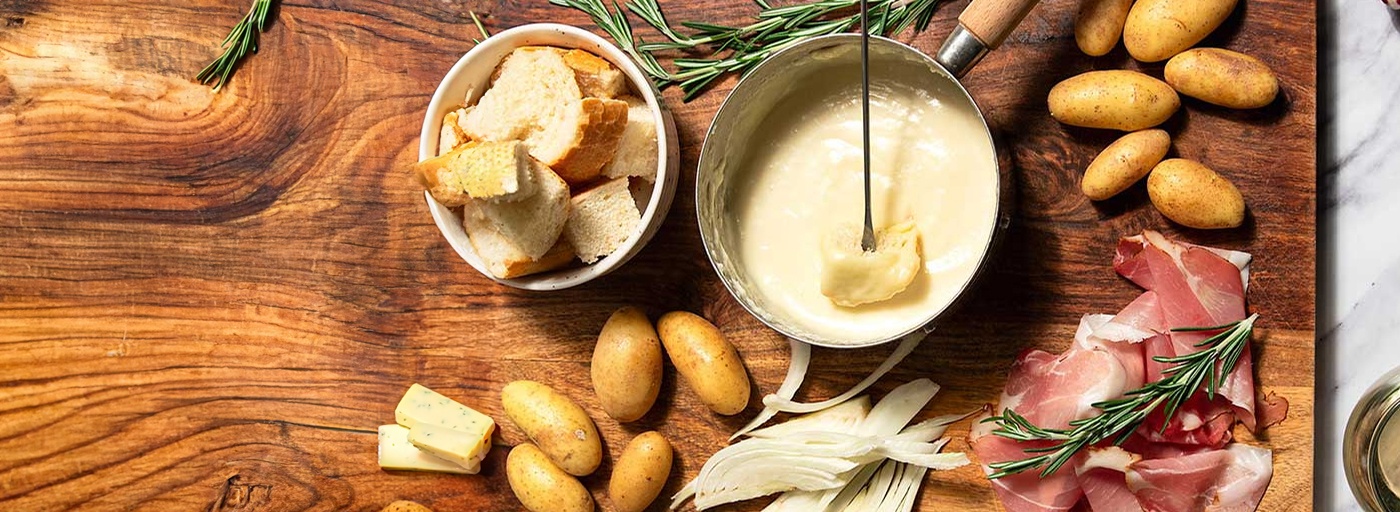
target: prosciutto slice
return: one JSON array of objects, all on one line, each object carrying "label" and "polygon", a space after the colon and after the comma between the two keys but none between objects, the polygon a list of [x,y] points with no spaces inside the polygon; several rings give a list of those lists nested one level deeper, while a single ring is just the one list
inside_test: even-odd
[{"label": "prosciutto slice", "polygon": [[[1059,355],[1037,350],[1024,350],[1014,363],[1000,403],[1000,412],[1011,409],[1038,426],[1065,429],[1072,420],[1091,416],[1099,412],[1091,404],[1121,396],[1127,383],[1126,372],[1115,355],[1102,348],[1075,348]],[[992,480],[993,488],[1008,512],[1050,512],[1071,510],[1084,496],[1071,464],[1043,479],[1036,472],[1028,472]],[[1033,443],[1019,442],[991,434],[992,424],[976,423],[969,440],[987,475],[994,473],[989,464],[1018,460],[1033,456],[1024,450],[1054,444],[1049,442]]]},{"label": "prosciutto slice", "polygon": [[1194,512],[1198,511],[1249,512],[1256,510],[1272,477],[1272,456],[1269,450],[1236,443],[1224,450],[1213,450],[1181,456],[1141,461],[1130,465],[1126,473],[1127,487],[1136,495],[1143,510],[1150,512]]},{"label": "prosciutto slice", "polygon": [[1152,412],[1138,430],[1138,434],[1151,442],[1222,448],[1233,439],[1232,428],[1236,421],[1235,411],[1227,401],[1220,397],[1210,401],[1204,394],[1198,393],[1187,400],[1175,414],[1170,423],[1163,429],[1165,418],[1161,410]]},{"label": "prosciutto slice", "polygon": [[1225,450],[1232,454],[1231,463],[1213,491],[1213,496],[1206,508],[1207,511],[1231,512],[1253,512],[1257,509],[1271,481],[1273,466],[1271,450],[1237,443],[1231,445]]},{"label": "prosciutto slice", "polygon": [[1257,508],[1272,477],[1272,459],[1270,450],[1235,443],[1226,449],[1179,448],[1168,445],[1141,445],[1149,454],[1140,455],[1118,447],[1092,448],[1076,468],[1079,482],[1091,510],[1114,512],[1196,512],[1200,511],[1251,512]]},{"label": "prosciutto slice", "polygon": [[[1120,239],[1113,266],[1123,276],[1160,297],[1159,306],[1162,319],[1167,328],[1223,325],[1245,319],[1245,290],[1248,264],[1251,258],[1248,254],[1170,241],[1157,232],[1147,230],[1141,235]],[[1246,346],[1238,364],[1222,383],[1219,392],[1236,411],[1236,417],[1251,429],[1255,428],[1255,396],[1251,350]],[[1214,334],[1205,332],[1168,332],[1167,343],[1160,340],[1148,346],[1147,374],[1157,376],[1166,365],[1150,360],[1154,356],[1170,357],[1188,354],[1200,350],[1194,346]],[[1198,412],[1198,425],[1206,425],[1219,416],[1206,412]],[[1177,429],[1181,431],[1195,430],[1188,425]]]},{"label": "prosciutto slice", "polygon": [[1149,291],[1141,295],[1116,315],[1087,315],[1083,317],[1076,333],[1075,346],[1082,349],[1099,349],[1107,351],[1117,359],[1125,373],[1125,382],[1120,394],[1143,386],[1148,380],[1148,375],[1160,375],[1160,373],[1148,373],[1147,366],[1150,362],[1145,357],[1144,342],[1164,337],[1164,329],[1156,293]]},{"label": "prosciutto slice", "polygon": [[[989,481],[1007,512],[1063,512],[1072,510],[1081,500],[1083,493],[1075,474],[1067,468],[1062,469],[1043,479],[1034,471],[1016,474]],[[994,472],[988,464],[1018,460],[1031,456],[1023,450],[1034,447],[1045,446],[1051,443],[1022,443],[991,434],[992,425],[976,422],[969,439],[975,454],[981,463],[985,473],[989,475]]]},{"label": "prosciutto slice", "polygon": [[1121,396],[1126,388],[1127,373],[1113,354],[1101,348],[1072,349],[1060,355],[1037,350],[1023,351],[1012,367],[1009,379],[1000,401],[1001,410],[1012,409],[1038,426],[1061,429],[1068,428],[1070,421],[1095,415],[1099,412],[1092,404]]},{"label": "prosciutto slice", "polygon": [[1089,448],[1089,454],[1076,468],[1077,477],[1091,510],[1118,512],[1142,512],[1143,510],[1136,497],[1128,487],[1125,475],[1131,465],[1141,460],[1141,456],[1117,447]]}]

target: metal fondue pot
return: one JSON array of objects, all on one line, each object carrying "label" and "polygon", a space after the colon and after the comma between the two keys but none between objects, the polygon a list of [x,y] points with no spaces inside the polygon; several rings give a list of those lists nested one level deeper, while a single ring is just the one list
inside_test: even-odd
[{"label": "metal fondue pot", "polygon": [[[707,133],[698,165],[696,201],[698,222],[707,255],[726,288],[744,308],[768,326],[789,337],[815,345],[836,348],[857,348],[877,345],[931,331],[938,318],[961,299],[986,266],[1000,230],[1009,224],[1010,175],[996,161],[995,151],[989,156],[998,175],[999,188],[991,233],[987,233],[978,258],[977,271],[961,286],[952,302],[937,310],[927,311],[921,322],[902,332],[859,339],[835,339],[805,330],[799,322],[767,304],[736,254],[738,242],[732,225],[735,221],[727,207],[731,192],[730,184],[742,178],[752,136],[760,126],[765,114],[783,100],[794,87],[804,81],[830,79],[832,70],[859,66],[859,34],[838,34],[809,39],[778,52],[755,67],[738,84],[719,109]],[[964,105],[977,114],[988,140],[992,134],[974,101],[958,80],[992,49],[996,48],[1038,0],[975,0],[960,17],[960,25],[949,35],[936,60],[910,46],[882,37],[870,38],[871,69],[904,69],[916,88],[931,91],[941,102]]]}]

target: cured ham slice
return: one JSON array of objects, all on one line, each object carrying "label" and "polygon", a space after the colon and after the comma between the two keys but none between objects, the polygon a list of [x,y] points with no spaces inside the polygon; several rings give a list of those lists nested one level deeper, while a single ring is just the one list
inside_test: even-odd
[{"label": "cured ham slice", "polygon": [[1117,447],[1091,448],[1088,455],[1076,469],[1078,480],[1091,510],[1118,512],[1142,512],[1143,510],[1136,497],[1128,487],[1126,479],[1126,472],[1131,465],[1141,460],[1140,456]]},{"label": "cured ham slice", "polygon": [[[1034,424],[1049,428],[1068,428],[1070,421],[1099,413],[1091,404],[1120,396],[1127,382],[1126,372],[1113,354],[1102,348],[1076,348],[1059,355],[1037,350],[1025,350],[1013,364],[1006,388],[1000,400],[1000,411],[1015,410]],[[1047,512],[1071,510],[1083,495],[1075,473],[1067,466],[1042,480],[1036,471],[1004,477],[991,482],[1007,512]],[[1048,446],[1053,443],[1024,443],[990,434],[991,424],[977,423],[969,439],[984,470],[989,475],[994,473],[989,464],[1018,460],[1031,456],[1026,449]]]},{"label": "cured ham slice", "polygon": [[1230,454],[1223,450],[1214,450],[1196,454],[1146,461],[1131,466],[1126,473],[1127,486],[1138,498],[1145,511],[1156,512],[1195,512],[1204,510],[1213,489],[1224,473],[1231,460]]},{"label": "cured ham slice", "polygon": [[1160,372],[1147,372],[1147,364],[1152,363],[1145,358],[1143,342],[1163,337],[1165,331],[1156,293],[1149,291],[1141,295],[1116,315],[1087,315],[1083,317],[1076,333],[1076,347],[1087,349],[1103,349],[1114,355],[1125,371],[1125,385],[1121,392],[1137,389],[1147,382],[1148,375],[1160,375]]},{"label": "cured ham slice", "polygon": [[1257,414],[1258,418],[1257,428],[1261,430],[1282,422],[1287,416],[1289,403],[1286,399],[1271,392],[1266,396],[1262,394],[1256,395],[1256,404],[1258,408]]},{"label": "cured ham slice", "polygon": [[1111,331],[1107,333],[1095,332],[1108,339],[1119,341],[1140,342],[1150,336],[1167,332],[1168,329],[1164,322],[1159,304],[1160,300],[1156,292],[1148,291],[1142,294],[1113,317],[1112,324],[1125,327],[1123,331]]},{"label": "cured ham slice", "polygon": [[1214,496],[1206,507],[1206,511],[1231,512],[1252,512],[1257,510],[1272,478],[1272,452],[1267,449],[1236,443],[1226,449],[1233,457],[1230,465],[1226,470],[1214,492]]},{"label": "cured ham slice", "polygon": [[[1007,476],[989,482],[1007,512],[1063,512],[1072,510],[1081,500],[1083,493],[1075,474],[1066,467],[1042,479],[1037,472],[1028,472]],[[969,439],[974,453],[982,465],[984,472],[989,475],[994,472],[988,464],[1025,459],[1028,455],[1024,449],[1045,446],[1051,443],[1024,443],[991,434],[993,427],[991,423],[980,423],[984,416],[975,420]]]},{"label": "cured ham slice", "polygon": [[1272,458],[1271,451],[1236,443],[1223,450],[1213,450],[1181,456],[1142,461],[1130,465],[1126,473],[1127,486],[1136,495],[1143,510],[1150,512],[1196,512],[1200,511],[1247,512],[1256,510],[1272,477]]},{"label": "cured ham slice", "polygon": [[[1120,239],[1114,262],[1115,269],[1126,278],[1159,296],[1159,304],[1163,322],[1168,328],[1222,325],[1241,320],[1245,317],[1245,292],[1249,255],[1171,241],[1154,231],[1146,231],[1141,235]],[[1236,417],[1251,429],[1255,428],[1255,396],[1251,350],[1246,346],[1238,364],[1222,383],[1219,392],[1236,410]],[[1147,374],[1158,375],[1165,366],[1150,359],[1155,356],[1171,357],[1188,354],[1200,350],[1194,346],[1211,336],[1209,332],[1170,332],[1167,336],[1171,343],[1149,343],[1147,350]],[[1201,413],[1200,425],[1207,425],[1216,416]]]},{"label": "cured ham slice", "polygon": [[[1157,290],[1164,300],[1188,309],[1193,302],[1207,306],[1207,310],[1219,318],[1244,317],[1243,298],[1248,276],[1248,266],[1252,259],[1248,253],[1224,250],[1168,240],[1158,232],[1148,230],[1139,235],[1120,238],[1114,260],[1114,267],[1117,272],[1147,290]],[[1193,295],[1195,299],[1182,299],[1175,294]]]},{"label": "cured ham slice", "polygon": [[1155,457],[1147,458],[1117,447],[1091,449],[1076,468],[1078,479],[1091,510],[1113,512],[1248,512],[1256,510],[1272,477],[1272,459],[1270,450],[1235,443],[1224,450],[1175,449],[1167,445],[1154,445],[1148,449]]},{"label": "cured ham slice", "polygon": [[1215,449],[1202,446],[1164,443],[1151,441],[1139,435],[1132,435],[1120,448],[1140,456],[1142,460],[1152,460],[1178,457],[1206,452]]},{"label": "cured ham slice", "polygon": [[1012,409],[1036,425],[1048,428],[1068,429],[1070,421],[1099,413],[1092,404],[1121,396],[1125,386],[1126,373],[1114,355],[1100,348],[1088,349],[1071,349],[1060,356],[1035,349],[1024,351],[1012,366],[1010,376],[1000,402],[1000,410]]},{"label": "cured ham slice", "polygon": [[1139,435],[1151,442],[1203,446],[1213,448],[1222,448],[1234,438],[1231,430],[1236,421],[1235,410],[1227,401],[1219,397],[1214,400],[1207,399],[1206,395],[1198,393],[1187,400],[1175,414],[1170,423],[1165,429],[1161,428],[1165,420],[1162,411],[1158,410],[1150,414],[1138,431]]},{"label": "cured ham slice", "polygon": [[1144,353],[1140,343],[1132,343],[1122,339],[1106,339],[1098,333],[1118,330],[1109,315],[1085,315],[1080,321],[1075,340],[1077,350],[1088,351],[1101,350],[1113,356],[1123,371],[1122,385],[1108,398],[1115,398],[1129,391],[1142,387],[1145,382]]}]

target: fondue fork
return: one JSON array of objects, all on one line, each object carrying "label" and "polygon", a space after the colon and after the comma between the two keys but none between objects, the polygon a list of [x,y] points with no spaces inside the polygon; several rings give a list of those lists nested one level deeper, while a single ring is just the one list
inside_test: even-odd
[{"label": "fondue fork", "polygon": [[861,247],[864,252],[874,252],[876,248],[876,243],[872,217],[871,180],[871,171],[870,116],[869,105],[870,101],[869,84],[869,45],[868,0],[860,0],[861,37],[862,111],[863,174],[864,202],[864,222],[861,243]]}]

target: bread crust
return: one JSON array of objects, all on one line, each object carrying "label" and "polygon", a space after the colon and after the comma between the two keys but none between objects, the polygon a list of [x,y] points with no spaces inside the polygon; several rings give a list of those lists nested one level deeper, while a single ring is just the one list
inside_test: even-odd
[{"label": "bread crust", "polygon": [[539,260],[510,260],[501,263],[501,273],[497,276],[507,279],[511,279],[524,276],[558,269],[565,266],[575,259],[575,251],[568,241],[562,238],[544,255]]},{"label": "bread crust", "polygon": [[577,84],[582,94],[588,96],[609,99],[614,99],[627,93],[627,86],[625,78],[619,70],[606,60],[584,50],[572,49],[563,53],[564,62],[574,71]]},{"label": "bread crust", "polygon": [[417,181],[438,201],[449,207],[462,206],[469,198],[464,187],[450,166],[457,157],[457,152],[466,150],[474,146],[474,142],[468,141],[450,152],[416,163],[412,165],[413,173]]},{"label": "bread crust", "polygon": [[438,146],[436,155],[441,156],[450,152],[470,139],[462,132],[457,122],[460,110],[453,110],[444,115],[440,129]]},{"label": "bread crust", "polygon": [[581,102],[582,116],[586,116],[587,121],[580,124],[576,139],[569,150],[553,162],[546,162],[554,171],[573,187],[584,185],[598,178],[603,168],[616,154],[627,119],[628,105],[625,101],[595,98],[584,98]]}]

